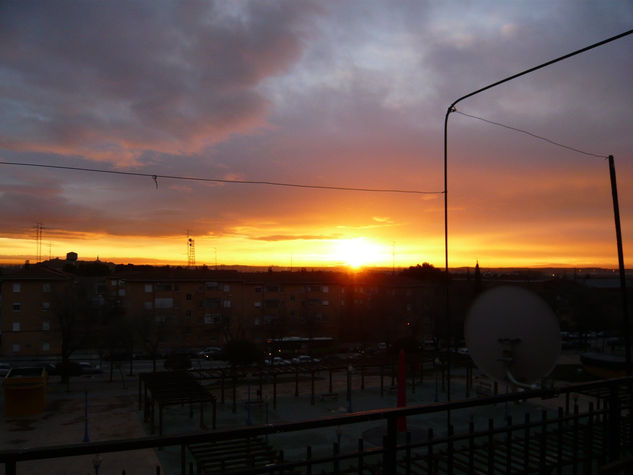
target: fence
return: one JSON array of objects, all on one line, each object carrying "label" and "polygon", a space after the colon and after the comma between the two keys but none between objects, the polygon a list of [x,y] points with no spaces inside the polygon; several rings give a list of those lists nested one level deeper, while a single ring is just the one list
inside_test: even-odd
[{"label": "fence", "polygon": [[[246,452],[239,456],[242,465],[224,468],[232,473],[310,473],[324,471],[331,473],[545,473],[570,466],[574,474],[581,468],[584,473],[595,473],[602,467],[605,473],[618,473],[631,467],[630,453],[633,440],[632,408],[633,404],[633,378],[622,378],[551,389],[528,391],[468,400],[360,412],[321,419],[235,428],[171,436],[163,436],[7,451],[0,451],[0,463],[4,464],[6,475],[16,474],[20,463],[24,461],[173,446],[180,447],[182,475],[186,474],[191,446],[211,448],[228,441],[255,440],[274,435],[329,427],[335,428],[371,421],[384,421],[386,429],[381,444],[367,449],[364,439],[359,439],[355,450],[342,451],[340,442],[334,442],[329,455],[313,456],[312,448],[308,445],[304,456],[285,459],[283,450],[276,450],[274,459],[258,462]],[[520,422],[507,415],[501,425],[492,418],[485,421],[483,428],[476,427],[474,419],[460,424],[454,416],[461,410],[528,400],[544,403],[565,402],[560,408],[541,410],[537,418],[527,412]],[[445,430],[438,434],[429,428],[423,437],[413,438],[410,433],[398,433],[399,417],[440,415],[446,418]],[[208,460],[195,458],[198,473],[205,473]],[[262,446],[255,443],[241,446]],[[219,459],[223,453],[215,452]]]}]

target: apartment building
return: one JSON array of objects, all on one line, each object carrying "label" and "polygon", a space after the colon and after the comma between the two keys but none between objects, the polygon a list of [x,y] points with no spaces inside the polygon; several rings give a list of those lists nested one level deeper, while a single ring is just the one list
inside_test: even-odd
[{"label": "apartment building", "polygon": [[2,298],[0,309],[1,354],[5,356],[51,356],[59,354],[61,350],[61,337],[58,322],[54,315],[53,308],[58,297],[64,294],[64,290],[72,276],[63,272],[36,266],[28,266],[21,271],[2,275],[0,294]]},{"label": "apartment building", "polygon": [[242,272],[201,268],[124,268],[109,275],[85,278],[35,265],[29,270],[2,276],[2,354],[58,355],[61,347],[61,332],[52,307],[60,308],[62,301],[68,298],[68,289],[82,279],[91,304],[90,310],[83,310],[82,321],[90,320],[91,337],[83,340],[83,346],[102,352],[129,351],[155,353],[222,345],[231,338],[247,338],[257,342],[290,336],[311,337],[329,337],[342,341],[372,342],[393,340],[403,336],[414,335],[420,338],[433,332],[433,287],[421,281],[379,272],[354,273],[321,271],[277,272]]}]

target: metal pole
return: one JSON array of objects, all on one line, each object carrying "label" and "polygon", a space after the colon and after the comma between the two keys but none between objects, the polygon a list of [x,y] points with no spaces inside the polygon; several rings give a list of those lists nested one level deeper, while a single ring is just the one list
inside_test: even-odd
[{"label": "metal pole", "polygon": [[[505,78],[478,89],[463,96],[454,101],[448,108],[445,115],[444,128],[444,221],[445,261],[446,297],[445,316],[450,347],[450,341],[452,329],[450,324],[449,297],[449,279],[448,271],[449,267],[448,256],[448,209],[447,174],[448,170],[447,165],[448,120],[450,113],[456,111],[455,106],[464,99],[468,98],[504,83],[569,58],[629,35],[633,33],[633,28],[624,32],[554,59]],[[448,378],[448,399],[450,402],[450,383],[451,371],[450,348],[449,348],[447,364],[448,364],[447,374]]]},{"label": "metal pole", "polygon": [[625,347],[625,356],[627,376],[632,376],[631,353],[631,338],[626,289],[626,277],[623,256],[622,239],[620,221],[620,216],[617,189],[616,175],[613,155],[609,155],[608,159],[609,165],[615,225],[618,257],[619,271],[622,305],[623,328]]},{"label": "metal pole", "polygon": [[247,417],[246,424],[248,425],[252,425],[251,408],[251,384],[250,375],[248,375],[248,384],[247,405]]},{"label": "metal pole", "polygon": [[88,392],[86,388],[85,391],[85,421],[85,428],[83,442],[88,442],[90,441],[88,431]]}]

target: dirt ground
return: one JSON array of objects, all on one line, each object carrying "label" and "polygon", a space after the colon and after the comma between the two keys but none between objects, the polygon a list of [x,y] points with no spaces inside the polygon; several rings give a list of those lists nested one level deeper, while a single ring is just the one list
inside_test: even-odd
[{"label": "dirt ground", "polygon": [[[137,412],[137,401],[135,392],[129,386],[124,388],[120,383],[112,383],[93,379],[87,380],[78,380],[73,382],[68,392],[65,385],[53,382],[48,385],[46,410],[40,414],[30,416],[8,417],[4,415],[4,394],[0,400],[2,415],[0,422],[0,450],[11,450],[25,448],[82,443],[86,435],[86,403],[85,391],[88,391],[88,416],[87,433],[89,441],[97,441],[134,438],[147,435]],[[120,474],[125,470],[127,474],[144,473],[155,474],[160,463],[153,449],[142,451],[102,454],[99,470],[99,475]],[[17,473],[21,475],[60,474],[95,474],[95,455],[24,462],[17,463]],[[4,467],[0,467],[0,474],[4,474]]]}]

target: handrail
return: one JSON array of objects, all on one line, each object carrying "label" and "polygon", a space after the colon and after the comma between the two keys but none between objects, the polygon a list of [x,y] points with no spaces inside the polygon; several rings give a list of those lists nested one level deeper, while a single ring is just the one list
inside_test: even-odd
[{"label": "handrail", "polygon": [[235,428],[193,432],[184,434],[161,436],[151,436],[129,439],[89,442],[75,444],[5,450],[0,451],[0,463],[13,463],[21,461],[54,458],[101,453],[128,451],[167,446],[174,446],[233,439],[319,428],[337,426],[379,420],[394,420],[402,416],[409,416],[456,410],[536,398],[552,398],[567,393],[578,392],[601,387],[612,387],[624,384],[633,384],[633,378],[625,377],[611,380],[576,384],[551,389],[533,390],[474,399],[468,399],[457,401],[433,403],[396,408],[380,409],[359,412],[331,417],[273,424],[266,424]]}]

